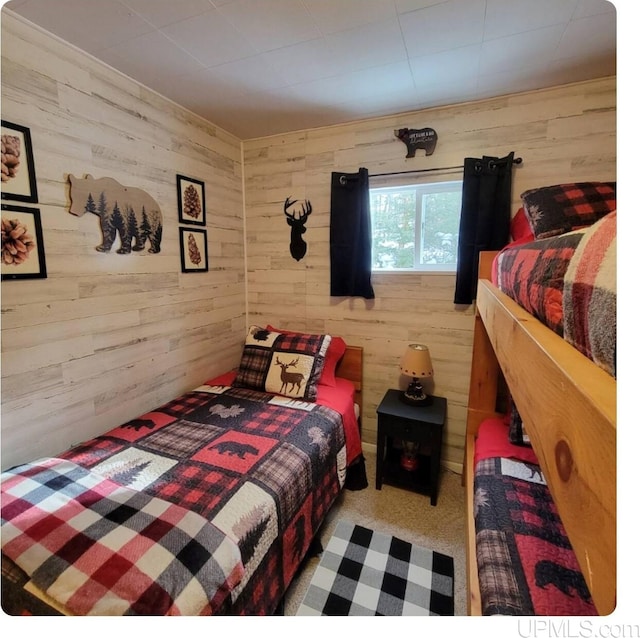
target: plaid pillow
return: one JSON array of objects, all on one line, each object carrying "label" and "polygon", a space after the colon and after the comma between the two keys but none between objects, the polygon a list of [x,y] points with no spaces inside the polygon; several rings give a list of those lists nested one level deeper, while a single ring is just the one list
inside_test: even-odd
[{"label": "plaid pillow", "polygon": [[246,339],[238,372],[232,386],[262,391],[315,402],[317,395],[317,388],[325,362],[325,358],[331,339],[331,335],[319,335],[296,333],[281,333],[253,325],[250,329]]},{"label": "plaid pillow", "polygon": [[570,231],[589,226],[616,209],[616,182],[582,182],[563,184],[528,190],[521,194],[525,212],[536,239],[544,238],[562,234]]}]

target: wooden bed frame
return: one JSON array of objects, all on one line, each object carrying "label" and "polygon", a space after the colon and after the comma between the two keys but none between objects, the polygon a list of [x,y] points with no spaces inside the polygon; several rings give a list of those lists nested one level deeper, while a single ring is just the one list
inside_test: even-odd
[{"label": "wooden bed frame", "polygon": [[495,416],[501,375],[506,383],[521,415],[541,467],[599,614],[608,615],[615,609],[616,599],[616,380],[491,284],[491,264],[497,252],[483,252],[480,259],[463,475],[463,483],[466,488],[468,609],[469,615],[482,615],[475,545],[475,528],[473,512],[473,464],[475,439],[480,423],[488,417]]},{"label": "wooden bed frame", "polygon": [[355,395],[355,401],[358,406],[360,418],[363,413],[362,381],[363,365],[363,348],[359,346],[348,346],[342,358],[336,367],[335,375],[351,381],[354,385],[356,390]]}]

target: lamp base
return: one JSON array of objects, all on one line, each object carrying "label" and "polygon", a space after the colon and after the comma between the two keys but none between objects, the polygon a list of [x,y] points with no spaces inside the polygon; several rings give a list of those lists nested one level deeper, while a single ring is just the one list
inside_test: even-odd
[{"label": "lamp base", "polygon": [[415,376],[404,393],[400,395],[402,401],[407,404],[417,406],[424,406],[432,404],[432,397],[425,393],[422,386]]}]

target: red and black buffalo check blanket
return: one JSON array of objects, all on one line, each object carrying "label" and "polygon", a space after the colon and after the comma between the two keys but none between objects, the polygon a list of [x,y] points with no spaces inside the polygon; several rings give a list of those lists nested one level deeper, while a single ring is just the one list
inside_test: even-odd
[{"label": "red and black buffalo check blanket", "polygon": [[574,231],[563,235],[538,240],[512,247],[507,247],[498,255],[497,262],[496,285],[516,302],[559,335],[563,337],[564,329],[563,302],[564,282],[565,275],[570,262],[583,236],[583,231]]},{"label": "red and black buffalo check blanket", "polygon": [[[161,407],[62,454],[60,458],[128,490],[183,508],[208,521],[238,547],[244,572],[238,585],[231,577],[227,583],[228,595],[223,601],[216,597],[208,613],[261,615],[274,613],[322,521],[344,484],[346,473],[345,433],[340,413],[322,405],[242,388],[206,384]],[[116,563],[121,559],[118,546],[109,560]],[[158,613],[166,613],[165,608],[151,606]],[[238,573],[232,569],[228,574],[235,577]]]},{"label": "red and black buffalo check blanket", "polygon": [[35,586],[74,615],[208,615],[217,611],[232,589],[239,583],[244,571],[237,545],[203,517],[182,507],[122,486],[71,462],[54,458],[20,466],[2,475],[2,551],[27,573]]},{"label": "red and black buffalo check blanket", "polygon": [[612,376],[616,377],[616,298],[616,257],[617,213],[613,211],[589,227],[548,238],[506,247],[499,254],[494,264],[493,280],[497,287]]}]

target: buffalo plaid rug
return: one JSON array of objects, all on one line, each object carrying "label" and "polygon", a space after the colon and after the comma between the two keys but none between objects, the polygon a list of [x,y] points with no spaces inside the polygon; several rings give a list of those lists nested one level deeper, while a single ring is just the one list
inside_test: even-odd
[{"label": "buffalo plaid rug", "polygon": [[427,549],[392,536],[377,532],[344,520],[340,520],[322,555],[304,598],[297,612],[296,616],[377,616],[454,615],[453,588],[453,558]]}]

